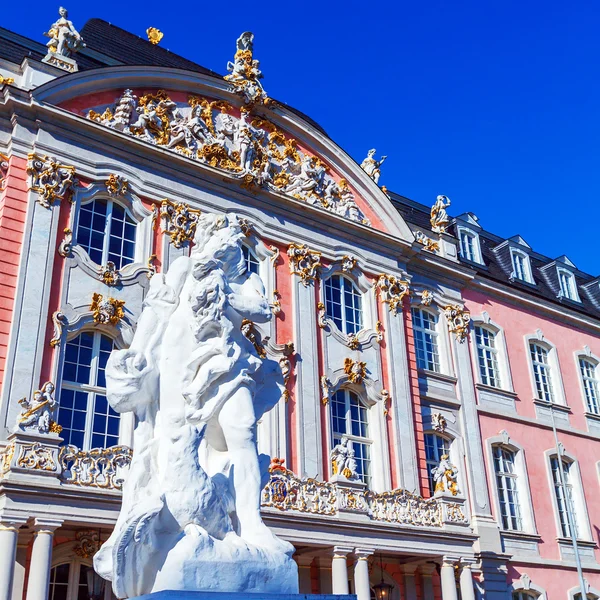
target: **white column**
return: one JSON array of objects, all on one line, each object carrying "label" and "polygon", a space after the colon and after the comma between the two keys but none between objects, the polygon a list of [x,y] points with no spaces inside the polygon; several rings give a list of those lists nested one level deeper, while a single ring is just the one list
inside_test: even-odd
[{"label": "white column", "polygon": [[458,600],[455,575],[455,565],[458,559],[454,557],[448,557],[444,556],[440,575],[441,581],[442,600]]},{"label": "white column", "polygon": [[25,579],[26,567],[29,544],[31,540],[31,535],[24,536],[24,534],[20,532],[17,548],[13,581],[12,600],[23,600],[25,589]]},{"label": "white column", "polygon": [[347,560],[347,555],[353,551],[351,547],[335,546],[333,551],[332,568],[332,594],[349,594]]},{"label": "white column", "polygon": [[49,520],[36,518],[34,526],[34,538],[29,571],[26,600],[46,600],[48,595],[48,589],[52,555],[53,533],[62,523],[61,521]]},{"label": "white column", "polygon": [[374,549],[356,548],[354,552],[356,559],[354,570],[354,580],[355,592],[357,596],[357,600],[370,600],[371,595],[368,563],[368,559],[373,553]]},{"label": "white column", "polygon": [[435,564],[426,564],[420,566],[420,571],[422,576],[423,588],[423,600],[434,600],[433,582],[432,577],[435,570]]},{"label": "white column", "polygon": [[304,594],[312,594],[311,565],[315,557],[311,555],[299,555],[295,557],[298,565],[299,583],[299,593]]},{"label": "white column", "polygon": [[24,519],[16,519],[3,517],[0,523],[0,600],[11,600],[18,537],[18,528],[27,521]]},{"label": "white column", "polygon": [[417,600],[416,584],[415,579],[415,573],[417,569],[417,565],[405,565],[404,568],[405,597],[405,600]]},{"label": "white column", "polygon": [[460,586],[461,596],[462,600],[475,600],[474,587],[471,566],[476,562],[472,559],[467,559],[463,558],[461,561]]}]

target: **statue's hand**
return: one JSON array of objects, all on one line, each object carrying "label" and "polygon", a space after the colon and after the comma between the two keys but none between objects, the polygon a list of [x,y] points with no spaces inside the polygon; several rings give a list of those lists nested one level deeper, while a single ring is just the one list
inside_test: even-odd
[{"label": "statue's hand", "polygon": [[106,367],[107,395],[110,405],[118,412],[126,412],[134,409],[133,398],[141,388],[144,377],[151,369],[144,354],[132,349],[114,350],[108,359]]}]

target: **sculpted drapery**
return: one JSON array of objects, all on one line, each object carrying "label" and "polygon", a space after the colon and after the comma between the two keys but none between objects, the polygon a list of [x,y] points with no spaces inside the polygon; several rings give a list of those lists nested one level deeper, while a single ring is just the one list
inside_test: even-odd
[{"label": "sculpted drapery", "polygon": [[297,593],[297,569],[291,557],[294,547],[274,536],[260,519],[260,492],[266,480],[269,457],[257,455],[256,421],[280,399],[283,381],[276,360],[261,359],[241,331],[242,321],[267,322],[272,316],[259,276],[246,272],[241,243],[243,236],[236,216],[202,215],[199,220],[191,256],[178,258],[165,274],[154,274],[130,349],[113,351],[106,368],[107,394],[111,406],[119,413],[135,412],[134,459],[123,491],[123,507],[112,535],[93,560],[96,570],[113,584],[113,590],[119,599],[166,589],[183,590]]}]

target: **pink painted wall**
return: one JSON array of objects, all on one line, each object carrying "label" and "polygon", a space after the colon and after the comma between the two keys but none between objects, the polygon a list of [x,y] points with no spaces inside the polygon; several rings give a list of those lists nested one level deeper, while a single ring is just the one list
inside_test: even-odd
[{"label": "pink painted wall", "polygon": [[[584,345],[588,345],[594,354],[600,356],[600,339],[566,324],[476,292],[465,290],[464,297],[472,316],[476,318],[486,311],[493,322],[504,329],[514,391],[517,395],[516,408],[518,415],[535,419],[534,393],[525,336],[532,335],[540,328],[546,340],[556,346],[567,404],[572,410],[570,417],[571,427],[587,433],[587,427],[584,415],[585,404],[579,380],[579,372],[574,353],[583,350]],[[560,561],[560,552],[556,539],[559,534],[553,503],[553,491],[550,486],[545,451],[555,447],[552,429],[533,423],[523,423],[501,416],[480,413],[480,422],[483,442],[505,429],[514,441],[524,448],[536,528],[542,539],[539,545],[540,554],[543,559]],[[600,455],[600,440],[559,431],[559,437],[568,453],[577,459],[581,475],[593,541],[600,545],[600,504],[598,466]],[[511,580],[519,578],[522,572],[526,572],[536,584],[544,587],[549,594],[549,598],[567,598],[566,592],[577,585],[576,571],[557,567],[533,569],[528,565],[516,566],[509,574]],[[495,484],[490,474],[486,448],[486,467],[490,495],[493,499],[496,493]],[[588,571],[584,574],[593,587],[600,588],[600,575]],[[596,549],[596,560],[600,560],[600,552]]]}]

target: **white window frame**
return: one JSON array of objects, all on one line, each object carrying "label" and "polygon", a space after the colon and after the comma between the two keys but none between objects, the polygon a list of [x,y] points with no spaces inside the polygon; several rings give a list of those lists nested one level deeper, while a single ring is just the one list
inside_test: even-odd
[{"label": "white window frame", "polygon": [[523,573],[519,579],[512,582],[510,590],[511,594],[511,600],[516,600],[515,594],[528,594],[537,600],[546,600],[547,598],[546,591],[541,587],[531,582],[530,578],[525,574]]},{"label": "white window frame", "polygon": [[[261,261],[256,255],[254,251],[251,247],[246,244],[242,244],[242,251],[244,256],[246,267],[247,272],[252,272],[260,276],[261,274]],[[250,264],[256,264],[256,271],[252,271],[249,267]]]},{"label": "white window frame", "polygon": [[[442,333],[440,325],[440,313],[420,306],[413,306],[411,309],[411,317],[417,363],[418,369],[433,373],[444,373],[442,357]],[[437,361],[437,369],[433,369],[419,365],[418,361],[417,344],[417,335],[425,336],[428,332],[432,336],[434,343],[434,348]],[[415,325],[414,312],[419,311],[420,313],[430,315],[433,319],[433,329],[428,329]],[[426,348],[426,342],[423,338],[423,343]]]},{"label": "white window frame", "polygon": [[[353,279],[338,272],[334,272],[324,279],[322,288],[323,298],[326,309],[326,316],[330,323],[334,326],[344,335],[356,335],[360,331],[365,330],[365,316],[364,295]],[[342,325],[341,329],[335,322],[329,310],[329,304],[327,298],[327,290],[328,284],[334,277],[338,277],[341,281],[340,292],[340,296],[342,312]],[[345,298],[345,287],[350,285],[353,295],[359,298],[360,304],[359,312],[360,326],[353,332],[346,332],[347,324]]]},{"label": "white window frame", "polygon": [[[559,285],[559,297],[567,299],[571,301],[580,303],[581,301],[579,295],[577,283],[574,273],[568,269],[563,267],[557,267],[557,274]],[[565,277],[567,282],[567,288],[565,289],[563,282],[563,277]]]},{"label": "white window frame", "polygon": [[[464,259],[471,262],[479,264],[483,264],[483,261],[481,251],[479,235],[473,230],[463,226],[458,226],[457,230],[459,242],[460,256]],[[473,253],[472,257],[467,256],[463,242],[463,235],[471,239],[472,243]]]},{"label": "white window frame", "polygon": [[[514,247],[510,247],[511,264],[512,268],[511,277],[517,281],[523,281],[527,283],[534,284],[534,282],[529,255],[525,252]],[[517,266],[515,260],[515,256],[520,257],[523,261],[523,273],[524,277],[518,277]]]},{"label": "white window frame", "polygon": [[[532,397],[535,402],[539,402],[549,406],[552,404],[567,406],[561,370],[556,346],[544,338],[543,333],[539,329],[535,335],[525,336],[525,347],[532,389]],[[535,343],[543,348],[547,351],[549,372],[553,393],[553,399],[551,403],[542,398],[538,398],[538,393],[533,362],[531,357],[530,344]]]},{"label": "white window frame", "polygon": [[[576,370],[577,370],[583,403],[584,411],[589,414],[600,417],[600,359],[594,355],[587,348],[583,351],[574,353]],[[593,378],[589,378],[582,373],[580,361],[585,361],[593,366],[594,374]],[[596,399],[596,410],[592,409],[588,395],[589,388],[595,389]],[[585,381],[591,381],[588,388]]]},{"label": "white window frame", "polygon": [[[525,451],[523,447],[508,435],[507,431],[502,431],[500,435],[486,439],[486,450],[490,475],[493,474],[493,483],[491,483],[496,519],[501,530],[510,533],[523,533],[535,535],[537,534],[530,484],[528,474]],[[494,460],[494,447],[501,447],[513,453],[515,458],[514,462],[521,517],[521,529],[504,529],[501,516],[501,509],[497,484]]]},{"label": "white window frame", "polygon": [[[574,515],[578,535],[577,539],[583,541],[593,541],[580,471],[578,462],[575,457],[563,450],[562,455],[563,461],[569,464],[569,469],[568,476],[572,491]],[[558,538],[570,540],[570,536],[564,537],[555,490],[555,485],[552,471],[551,458],[557,458],[556,448],[552,448],[545,452],[545,460],[547,473],[555,519],[556,530]]]},{"label": "white window frame", "polygon": [[[587,585],[586,595],[587,600],[600,600],[600,590],[597,589],[590,586],[586,579],[584,577],[584,581]],[[568,600],[578,600],[584,596],[581,593],[581,587],[577,586],[568,590]]]}]

